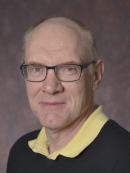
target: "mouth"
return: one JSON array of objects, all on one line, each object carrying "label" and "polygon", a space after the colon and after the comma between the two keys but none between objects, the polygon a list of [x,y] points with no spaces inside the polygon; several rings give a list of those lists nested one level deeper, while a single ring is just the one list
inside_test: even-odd
[{"label": "mouth", "polygon": [[59,108],[63,106],[64,105],[66,104],[63,102],[41,102],[39,103],[42,107],[47,108]]}]

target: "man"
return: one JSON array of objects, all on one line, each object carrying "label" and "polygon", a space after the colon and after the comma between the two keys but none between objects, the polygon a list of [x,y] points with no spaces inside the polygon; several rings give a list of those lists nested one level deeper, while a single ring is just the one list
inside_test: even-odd
[{"label": "man", "polygon": [[94,105],[93,96],[94,91],[98,88],[104,71],[103,61],[97,59],[96,46],[95,40],[93,34],[85,25],[78,21],[64,17],[54,17],[45,20],[39,23],[32,28],[25,34],[24,57],[23,63],[20,68],[21,68],[25,80],[29,102],[32,110],[35,115],[39,120],[43,127],[42,129],[29,133],[18,140],[11,149],[8,162],[7,173],[97,173],[126,173],[130,172],[130,134],[125,130],[113,121],[108,119],[102,110],[102,106],[98,106]]}]

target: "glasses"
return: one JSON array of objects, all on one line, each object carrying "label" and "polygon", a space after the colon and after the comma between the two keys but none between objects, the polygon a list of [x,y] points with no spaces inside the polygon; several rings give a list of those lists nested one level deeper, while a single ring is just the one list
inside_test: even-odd
[{"label": "glasses", "polygon": [[58,80],[65,82],[71,82],[76,81],[80,79],[81,75],[83,69],[88,67],[91,64],[93,64],[97,62],[94,60],[92,61],[87,63],[83,65],[69,64],[65,64],[54,66],[47,66],[36,64],[29,64],[31,65],[26,64],[22,64],[20,67],[20,68],[25,79],[26,80],[32,82],[40,82],[45,80],[48,72],[48,70],[53,69]]}]

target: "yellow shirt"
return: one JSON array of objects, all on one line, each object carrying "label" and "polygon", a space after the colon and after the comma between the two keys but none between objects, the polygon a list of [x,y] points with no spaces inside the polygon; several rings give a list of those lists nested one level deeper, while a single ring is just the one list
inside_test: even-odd
[{"label": "yellow shirt", "polygon": [[39,153],[46,156],[48,158],[54,160],[60,155],[64,155],[63,156],[72,158],[77,156],[78,155],[88,146],[92,143],[99,133],[104,124],[107,122],[108,118],[103,112],[102,107],[103,106],[100,106],[91,114],[83,125],[78,132],[68,144],[64,147],[59,150],[54,152],[50,154],[48,152],[48,143],[45,131],[45,128],[42,128],[37,138],[37,139],[29,141],[28,143],[30,148],[36,153]]}]

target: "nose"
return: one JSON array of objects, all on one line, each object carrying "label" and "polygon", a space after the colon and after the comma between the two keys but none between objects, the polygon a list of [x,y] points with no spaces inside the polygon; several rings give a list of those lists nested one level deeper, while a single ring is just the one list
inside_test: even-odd
[{"label": "nose", "polygon": [[64,88],[61,81],[58,80],[53,69],[49,69],[45,80],[42,82],[42,84],[41,88],[42,92],[45,92],[49,94],[56,94],[61,92],[65,89]]}]

